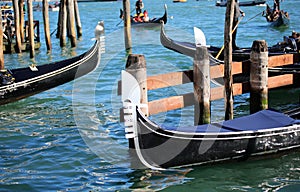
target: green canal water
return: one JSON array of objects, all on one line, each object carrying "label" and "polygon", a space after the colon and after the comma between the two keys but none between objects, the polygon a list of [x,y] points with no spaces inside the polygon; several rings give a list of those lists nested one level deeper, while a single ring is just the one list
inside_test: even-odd
[{"label": "green canal water", "polygon": [[[117,85],[126,62],[122,24],[119,19],[119,10],[122,6],[122,1],[109,2],[79,3],[83,35],[78,41],[77,48],[70,48],[69,41],[66,48],[59,48],[59,40],[52,36],[53,52],[47,55],[44,41],[42,12],[35,12],[34,18],[41,21],[42,46],[32,61],[27,53],[10,55],[5,55],[5,64],[7,68],[26,67],[33,62],[39,65],[72,57],[89,49],[93,44],[94,29],[98,21],[103,20],[105,24],[105,51],[102,55],[99,67],[93,72],[77,80],[11,104],[0,106],[0,191],[160,191],[193,191],[214,192],[237,191],[273,191],[300,191],[300,153],[295,153],[268,160],[222,164],[218,165],[193,167],[176,171],[133,170],[130,166],[127,142],[124,135],[124,126],[119,121],[119,109],[121,105],[121,97],[117,95]],[[198,27],[205,33],[207,44],[222,47],[224,24],[225,8],[215,7],[215,0],[189,0],[185,3],[174,3],[170,0],[144,0],[145,7],[148,11],[150,17],[159,17],[163,15],[165,3],[168,7],[168,21],[165,31],[176,40],[194,42],[193,27]],[[159,28],[132,28],[133,53],[145,55],[148,75],[191,69],[193,62],[190,58],[166,49],[159,42]],[[290,12],[291,22],[289,27],[276,29],[269,27],[265,19],[257,13],[264,11],[265,6],[241,7],[246,14],[238,29],[237,44],[241,47],[251,47],[253,40],[265,39],[270,46],[282,40],[284,35],[290,35],[292,30],[300,31],[298,1],[285,0],[281,6],[283,10]],[[270,96],[270,107],[280,110],[288,110],[298,105],[300,90],[295,89],[271,91]],[[151,117],[153,121],[166,125],[179,126],[193,124],[193,107],[183,109],[157,115]],[[152,91],[148,94],[150,100],[193,91],[191,84],[159,91]],[[249,114],[249,94],[234,97],[235,117]],[[212,101],[212,121],[224,120],[224,100]],[[56,30],[57,16],[58,12],[50,12],[50,31]],[[130,1],[133,9],[134,1]],[[271,6],[273,1],[267,1]]]}]

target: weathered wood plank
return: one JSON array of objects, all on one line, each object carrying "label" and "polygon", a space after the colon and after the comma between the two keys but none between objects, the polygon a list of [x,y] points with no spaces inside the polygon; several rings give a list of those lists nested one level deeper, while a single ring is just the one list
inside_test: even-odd
[{"label": "weathered wood plank", "polygon": [[275,67],[287,65],[292,64],[298,62],[299,62],[300,58],[300,55],[298,54],[283,54],[285,55],[273,56],[269,57],[268,60],[269,60],[268,62],[268,66],[271,67]]},{"label": "weathered wood plank", "polygon": [[[211,101],[220,99],[224,98],[224,86],[219,86],[221,87],[212,88],[211,91],[211,98],[210,96]],[[237,95],[242,94],[244,93],[243,88],[243,84],[241,83],[235,83],[237,84],[233,84],[233,95]]]},{"label": "weathered wood plank", "polygon": [[293,84],[293,74],[285,74],[283,75],[276,76],[270,77],[268,79],[268,87],[269,89],[276,88],[284,86],[291,85]]},{"label": "weathered wood plank", "polygon": [[[194,105],[194,93],[188,93],[183,95],[168,97],[170,98],[165,98],[148,102],[149,115],[158,114],[156,113],[166,112],[170,110],[174,110],[177,109]],[[212,88],[211,91],[210,99],[211,101],[220,99],[224,98],[224,87],[222,86],[220,87]],[[238,84],[233,84],[233,95],[238,95],[244,93],[243,87],[243,83],[236,83]]]},{"label": "weathered wood plank", "polygon": [[147,79],[147,82],[148,90],[152,90],[166,87],[179,85],[192,82],[193,75],[193,71],[191,70],[187,71],[173,72],[172,73],[162,74],[153,76],[149,76]]},{"label": "weathered wood plank", "polygon": [[[218,65],[212,66],[210,68],[210,73],[211,79],[223,77],[224,75],[224,65],[220,64],[222,65]],[[244,62],[232,62],[232,74],[235,75],[233,74],[238,74],[243,73],[243,65],[245,65],[248,63]]]},{"label": "weathered wood plank", "polygon": [[148,102],[148,105],[149,115],[151,115],[159,113],[177,109],[189,106],[192,106],[194,103],[194,95],[193,93],[189,93],[187,94],[165,98]]}]

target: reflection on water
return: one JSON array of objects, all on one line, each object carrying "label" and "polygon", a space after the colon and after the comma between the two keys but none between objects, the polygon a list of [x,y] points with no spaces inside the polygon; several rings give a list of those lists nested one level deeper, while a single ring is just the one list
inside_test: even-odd
[{"label": "reflection on water", "polygon": [[[193,191],[201,189],[200,191],[299,191],[299,169],[294,167],[295,165],[299,164],[299,153],[295,153],[283,157],[266,160],[250,161],[245,162],[229,163],[220,165],[197,167],[186,175],[188,177],[192,179],[190,183],[193,187],[189,188]],[[177,185],[162,191],[181,191],[186,189],[184,185]],[[219,178],[223,178],[223,183],[219,183]]]},{"label": "reflection on water", "polygon": [[165,172],[150,170],[136,170],[128,175],[130,179],[128,182],[133,183],[130,187],[131,190],[138,191],[154,191],[163,189],[167,188],[171,186],[177,186],[184,183],[188,182],[193,179],[188,177],[187,178],[188,173],[192,170],[190,169],[186,169],[182,170],[164,171]]}]

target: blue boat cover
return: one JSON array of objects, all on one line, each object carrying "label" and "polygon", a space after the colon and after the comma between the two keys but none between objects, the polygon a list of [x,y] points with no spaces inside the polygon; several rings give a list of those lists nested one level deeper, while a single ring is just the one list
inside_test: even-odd
[{"label": "blue boat cover", "polygon": [[263,110],[256,113],[242,117],[236,118],[235,119],[211,124],[195,126],[187,127],[175,128],[177,129],[171,128],[165,128],[168,130],[188,132],[219,132],[242,131],[258,131],[256,130],[275,128],[288,126],[296,123],[300,123],[299,120],[296,120],[282,113],[276,111],[270,110]]},{"label": "blue boat cover", "polygon": [[283,127],[291,125],[297,123],[298,121],[282,113],[276,111],[270,110],[263,110],[256,113],[246,116],[238,118],[232,120],[224,121],[222,125],[225,128],[240,131],[252,130],[256,130],[274,128]]}]

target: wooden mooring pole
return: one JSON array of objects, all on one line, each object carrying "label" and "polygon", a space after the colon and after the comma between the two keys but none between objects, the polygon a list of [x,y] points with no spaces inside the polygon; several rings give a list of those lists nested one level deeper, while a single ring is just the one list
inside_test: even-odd
[{"label": "wooden mooring pole", "polygon": [[22,51],[21,47],[22,47],[20,32],[20,16],[18,0],[13,0],[14,17],[15,27],[15,36],[16,40],[15,51],[17,53],[21,53]]},{"label": "wooden mooring pole", "polygon": [[49,5],[47,0],[43,0],[43,14],[44,26],[44,30],[46,45],[48,53],[49,52],[52,50],[51,39],[50,31],[49,20]]},{"label": "wooden mooring pole", "polygon": [[225,120],[233,119],[233,90],[232,83],[233,85],[232,72],[232,32],[233,20],[234,12],[235,0],[228,0],[227,3],[226,13],[225,20],[224,44],[224,67],[225,65],[224,74],[224,80],[225,98],[224,96],[225,102]]},{"label": "wooden mooring pole", "polygon": [[210,123],[210,118],[211,114],[210,109],[210,64],[208,51],[206,46],[202,46],[198,47],[197,45],[194,59],[193,70],[193,74],[194,96],[195,100],[194,109],[194,123],[195,125],[206,124]]},{"label": "wooden mooring pole", "polygon": [[[60,38],[61,30],[61,23],[62,25],[61,20],[63,8],[64,7],[63,4],[63,0],[60,0],[59,10],[58,17],[56,32],[56,38]],[[53,31],[52,33],[54,33]]]},{"label": "wooden mooring pole", "polygon": [[124,34],[125,44],[125,48],[127,53],[130,54],[132,53],[132,48],[131,31],[131,26],[130,9],[130,1],[128,0],[123,0],[124,19]]},{"label": "wooden mooring pole", "polygon": [[33,15],[32,0],[27,0],[28,17],[29,29],[29,40],[30,54],[30,58],[34,58],[35,52],[34,46],[35,48],[34,36]]},{"label": "wooden mooring pole", "polygon": [[[146,65],[146,61],[144,55],[132,54],[130,54],[127,59],[126,67],[126,71],[133,75],[139,84],[141,93],[141,98],[140,103],[143,104],[148,105],[148,97],[147,90],[148,92],[147,85],[147,78]],[[142,109],[143,113],[147,116],[149,116],[148,107],[144,108],[144,106]]]},{"label": "wooden mooring pole", "polygon": [[24,18],[25,12],[24,14],[25,8],[24,10],[25,5],[24,4],[24,0],[19,0],[19,4],[20,18],[20,30],[21,28],[20,32],[21,42],[24,42],[25,41],[25,37],[24,32],[25,32],[24,27],[25,20]]},{"label": "wooden mooring pole", "polygon": [[60,28],[59,32],[60,42],[60,46],[62,47],[66,46],[66,33],[67,16],[66,1],[68,0],[61,0],[61,8],[60,15],[59,19],[60,19],[59,21],[60,25],[59,23]]},{"label": "wooden mooring pole", "polygon": [[82,27],[81,23],[79,10],[78,5],[78,4],[77,0],[74,0],[74,4],[75,18],[76,24],[77,36],[78,38],[82,36]]},{"label": "wooden mooring pole", "polygon": [[269,108],[268,107],[268,50],[267,43],[263,40],[257,40],[259,41],[254,41],[252,47],[250,55],[250,59],[251,63],[250,68],[250,113],[254,113],[261,110]]},{"label": "wooden mooring pole", "polygon": [[67,23],[69,27],[68,26],[69,32],[69,34],[68,35],[70,39],[71,43],[71,47],[76,47],[76,39],[75,24],[74,7],[74,1],[72,0],[67,0],[67,7],[68,21]]}]

